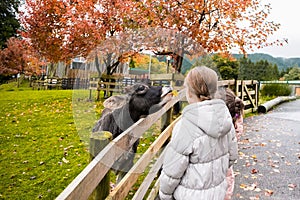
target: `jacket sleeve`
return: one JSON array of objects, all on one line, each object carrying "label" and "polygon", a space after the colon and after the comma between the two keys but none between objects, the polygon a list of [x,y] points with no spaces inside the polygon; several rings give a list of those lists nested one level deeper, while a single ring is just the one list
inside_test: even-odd
[{"label": "jacket sleeve", "polygon": [[229,133],[229,167],[232,166],[235,161],[236,159],[237,161],[238,155],[238,147],[236,135],[234,126],[233,125]]},{"label": "jacket sleeve", "polygon": [[243,128],[243,117],[241,114],[237,119],[235,123],[235,127],[237,140],[239,140],[244,131]]},{"label": "jacket sleeve", "polygon": [[[188,166],[189,162],[189,151],[191,150],[188,150],[182,146],[179,147],[178,143],[180,143],[178,140],[182,140],[181,136],[177,135],[173,130],[172,136],[173,138],[171,140],[169,144],[166,148],[166,151],[164,155],[164,160],[162,170],[160,177],[160,184],[159,195],[162,200],[172,200],[173,198],[173,194],[176,188],[179,184],[183,175],[185,172]],[[180,136],[178,137],[173,137],[175,135]],[[181,144],[184,143],[182,141]]]}]

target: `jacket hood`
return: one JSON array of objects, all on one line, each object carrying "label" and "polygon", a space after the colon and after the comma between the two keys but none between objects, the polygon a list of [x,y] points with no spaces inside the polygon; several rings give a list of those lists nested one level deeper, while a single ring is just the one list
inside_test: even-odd
[{"label": "jacket hood", "polygon": [[210,136],[210,137],[217,138],[221,137],[228,133],[233,125],[232,120],[227,107],[223,100],[217,99],[213,99],[191,104],[185,107],[183,111],[183,115],[185,119],[195,126],[202,130],[206,134]]}]

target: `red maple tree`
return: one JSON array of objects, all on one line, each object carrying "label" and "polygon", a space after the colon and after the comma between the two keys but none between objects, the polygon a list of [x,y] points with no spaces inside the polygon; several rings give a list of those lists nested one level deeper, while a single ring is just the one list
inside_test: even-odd
[{"label": "red maple tree", "polygon": [[13,37],[8,40],[6,44],[7,46],[8,47],[0,51],[0,74],[4,75],[23,74],[29,75],[34,74],[32,73],[39,74],[40,73],[40,69],[41,63],[38,58],[38,56],[31,48],[26,41],[16,38]]},{"label": "red maple tree", "polygon": [[[278,30],[279,24],[267,21],[268,16],[271,9],[270,5],[264,5],[258,0],[167,0],[146,0],[142,1],[130,0],[87,0],[83,1],[77,0],[26,0],[26,11],[20,17],[25,30],[23,36],[30,39],[33,46],[50,62],[67,61],[76,56],[86,56],[92,50],[110,37],[116,37],[131,30],[142,29],[146,30],[156,28],[159,33],[155,36],[148,34],[148,43],[144,41],[141,49],[150,49],[161,55],[173,55],[175,69],[180,73],[183,56],[187,54],[196,54],[192,51],[196,49],[188,45],[197,43],[207,52],[228,52],[234,48],[239,48],[245,55],[249,50],[275,44],[281,44],[280,41],[267,42],[268,37]],[[164,31],[161,30],[171,30],[177,34],[170,41],[176,41],[177,49],[163,48],[157,42],[154,48],[154,43]],[[124,56],[109,52],[106,59],[107,73],[112,73]],[[125,38],[131,40],[132,46],[138,46],[142,43],[135,38]],[[142,50],[134,48],[135,52]]]}]

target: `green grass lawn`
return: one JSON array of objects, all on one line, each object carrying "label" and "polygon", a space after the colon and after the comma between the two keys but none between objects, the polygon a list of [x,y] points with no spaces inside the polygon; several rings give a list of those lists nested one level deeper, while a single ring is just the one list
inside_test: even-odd
[{"label": "green grass lawn", "polygon": [[[53,199],[82,171],[89,161],[89,156],[87,143],[88,135],[91,130],[91,126],[96,118],[94,113],[92,118],[87,118],[78,125],[78,121],[82,118],[76,117],[81,112],[76,105],[81,102],[89,103],[84,99],[75,99],[75,103],[76,112],[74,112],[74,103],[72,103],[73,92],[70,90],[32,90],[19,88],[17,89],[9,89],[1,87],[0,92],[0,142],[1,146],[0,153],[0,162],[1,166],[0,173],[1,180],[0,189],[0,199]],[[90,107],[95,108],[94,102],[89,102]],[[86,133],[86,139],[82,134]],[[79,108],[85,109],[84,105]],[[83,112],[89,113],[87,109]]]},{"label": "green grass lawn", "polygon": [[[0,153],[0,162],[1,166],[0,171],[1,180],[0,189],[0,199],[20,199],[25,200],[30,199],[55,199],[78,174],[86,167],[89,162],[90,156],[88,150],[89,138],[91,131],[103,108],[102,102],[88,101],[89,91],[75,90],[34,90],[28,87],[28,83],[25,82],[17,89],[15,83],[0,86],[0,142],[1,146]],[[159,123],[152,126],[140,140],[137,157],[138,158],[158,136],[160,132]],[[131,199],[133,193],[138,187],[144,176],[143,174],[141,178],[130,193],[128,199]],[[114,182],[116,176],[112,173],[111,181]]]}]

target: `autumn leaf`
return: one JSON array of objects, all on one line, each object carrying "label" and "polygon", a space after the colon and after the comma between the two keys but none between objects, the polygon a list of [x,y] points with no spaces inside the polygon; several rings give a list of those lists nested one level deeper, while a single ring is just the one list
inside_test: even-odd
[{"label": "autumn leaf", "polygon": [[268,189],[265,189],[265,196],[272,196],[273,195],[273,191]]},{"label": "autumn leaf", "polygon": [[295,187],[296,189],[297,185],[295,184],[290,184],[288,185],[289,189],[290,190],[294,190]]},{"label": "autumn leaf", "polygon": [[255,183],[250,184],[252,185],[240,184],[240,188],[246,191],[252,191],[256,189],[257,188],[257,184]]},{"label": "autumn leaf", "polygon": [[172,93],[174,97],[178,96],[178,94],[177,90],[172,90]]},{"label": "autumn leaf", "polygon": [[246,165],[244,166],[249,167],[251,166],[250,162],[246,162]]},{"label": "autumn leaf", "polygon": [[285,163],[287,166],[291,166],[292,165],[291,162],[285,161]]},{"label": "autumn leaf", "polygon": [[62,159],[62,161],[65,163],[69,163],[69,159],[68,161],[64,156]]},{"label": "autumn leaf", "polygon": [[244,189],[245,187],[246,189],[247,185],[242,183],[241,185],[240,183],[240,188]]},{"label": "autumn leaf", "polygon": [[250,200],[259,200],[260,199],[259,196],[254,196],[256,197],[249,197]]},{"label": "autumn leaf", "polygon": [[254,191],[256,192],[260,192],[263,191],[259,188],[255,188]]}]

